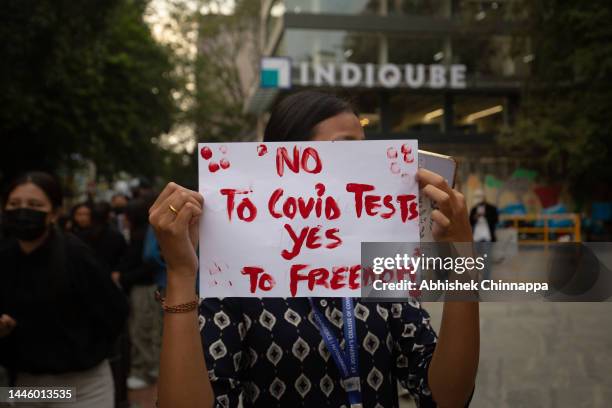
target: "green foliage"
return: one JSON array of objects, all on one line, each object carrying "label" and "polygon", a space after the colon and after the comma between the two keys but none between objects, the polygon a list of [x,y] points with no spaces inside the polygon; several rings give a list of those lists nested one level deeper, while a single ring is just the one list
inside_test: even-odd
[{"label": "green foliage", "polygon": [[[198,55],[195,61],[195,83],[194,104],[190,112],[191,120],[195,123],[197,139],[201,141],[221,141],[244,140],[254,137],[256,118],[243,112],[243,106],[247,97],[247,84],[242,83],[239,70],[258,66],[258,36],[260,1],[250,0],[236,1],[234,12],[230,15],[204,15],[200,17],[198,28]],[[219,1],[202,1],[204,6],[211,7]]]},{"label": "green foliage", "polygon": [[612,182],[612,166],[608,163],[612,149],[612,123],[609,118],[612,107],[612,5],[608,0],[581,1],[575,0],[540,0],[525,3],[530,8],[531,22],[531,35],[535,57],[532,75],[526,89],[517,126],[501,139],[502,143],[511,148],[540,158],[551,179],[558,181],[567,181],[579,200],[584,197],[601,198],[610,193],[609,186]]},{"label": "green foliage", "polygon": [[90,1],[54,0],[5,0],[0,25],[0,61],[0,132],[3,146],[0,150],[0,176],[9,177],[24,170],[36,168],[55,172],[75,166],[84,159],[93,160],[101,175],[111,175],[121,170],[155,176],[156,163],[166,155],[150,140],[171,129],[176,109],[171,93],[176,84],[169,52],[155,41],[142,17],[146,2],[130,0],[94,0]]}]

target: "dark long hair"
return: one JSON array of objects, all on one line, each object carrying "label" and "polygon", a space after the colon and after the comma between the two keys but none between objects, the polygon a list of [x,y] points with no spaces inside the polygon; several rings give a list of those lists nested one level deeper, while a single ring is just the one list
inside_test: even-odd
[{"label": "dark long hair", "polygon": [[272,112],[264,132],[264,141],[268,142],[291,141],[307,141],[312,139],[314,128],[322,121],[342,113],[357,113],[351,103],[334,95],[315,91],[303,91],[288,96],[278,103]]},{"label": "dark long hair", "polygon": [[73,220],[74,220],[75,215],[78,210],[83,207],[85,207],[89,209],[93,214],[92,202],[88,201],[84,201],[76,204],[72,207],[70,211],[72,221]]},{"label": "dark long hair", "polygon": [[[92,246],[96,244],[95,243],[110,227],[109,220],[111,208],[109,203],[102,201],[91,204],[87,203],[75,206],[72,211],[72,219],[74,223],[74,215],[77,209],[86,206],[91,209],[91,223],[90,228],[84,230],[76,234],[80,238]],[[77,228],[73,225],[74,232],[79,232]]]},{"label": "dark long hair", "polygon": [[42,190],[48,198],[51,203],[54,210],[56,210],[62,206],[63,200],[63,194],[61,186],[57,179],[53,176],[47,173],[38,171],[31,171],[33,172],[28,172],[14,179],[8,186],[3,193],[2,198],[2,205],[5,206],[12,191],[18,187],[25,184],[32,183]]},{"label": "dark long hair", "polygon": [[[71,208],[70,213],[71,228],[70,231],[81,239],[83,240],[87,240],[82,233],[87,230],[90,230],[93,224],[93,213],[92,202],[88,201],[85,201],[78,203]],[[90,212],[90,224],[89,228],[83,228],[76,222],[75,217],[77,211],[82,208],[88,208]]]}]

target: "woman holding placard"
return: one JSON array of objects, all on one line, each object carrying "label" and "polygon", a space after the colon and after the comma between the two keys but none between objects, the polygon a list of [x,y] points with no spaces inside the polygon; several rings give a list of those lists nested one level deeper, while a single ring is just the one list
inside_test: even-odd
[{"label": "woman holding placard", "polygon": [[[467,405],[473,391],[479,352],[479,327],[478,304],[471,302],[447,302],[444,307],[439,338],[429,324],[429,316],[415,300],[396,303],[373,303],[347,298],[242,298],[206,299],[200,303],[198,324],[198,302],[195,287],[198,261],[195,249],[198,241],[198,222],[202,214],[203,196],[170,182],[150,210],[150,220],[155,229],[168,269],[168,286],[163,304],[165,312],[159,387],[159,407],[238,407],[241,401],[244,406],[308,406],[398,407],[397,381],[407,388],[421,407],[438,406],[458,407]],[[364,140],[364,132],[357,116],[349,104],[333,96],[314,92],[302,92],[284,99],[272,114],[265,132],[265,141],[293,141]],[[417,175],[423,194],[434,200],[440,208],[433,211],[434,237],[438,240],[453,242],[471,242],[471,231],[464,198],[459,192],[452,190],[440,175],[420,169]]]}]

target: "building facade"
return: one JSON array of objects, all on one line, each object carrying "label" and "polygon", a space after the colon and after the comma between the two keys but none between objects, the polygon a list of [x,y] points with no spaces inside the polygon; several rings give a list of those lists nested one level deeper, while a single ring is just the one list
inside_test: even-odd
[{"label": "building facade", "polygon": [[260,40],[263,50],[260,75],[252,86],[245,104],[245,110],[260,117],[260,135],[270,109],[286,94],[303,89],[318,89],[343,95],[353,101],[361,115],[368,139],[416,138],[423,148],[453,155],[460,160],[464,180],[476,168],[503,178],[520,166],[517,158],[501,157],[494,137],[507,126],[511,128],[519,105],[521,88],[528,76],[533,58],[525,31],[526,13],[519,0],[265,0],[263,4],[260,17]]}]

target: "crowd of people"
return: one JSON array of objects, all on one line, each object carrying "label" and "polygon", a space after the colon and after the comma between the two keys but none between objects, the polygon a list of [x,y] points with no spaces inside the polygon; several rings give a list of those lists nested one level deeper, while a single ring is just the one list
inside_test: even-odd
[{"label": "crowd of people", "polygon": [[156,381],[159,371],[162,315],[160,306],[155,300],[155,291],[163,290],[165,270],[154,234],[148,223],[148,210],[155,198],[150,189],[133,189],[132,194],[116,193],[109,202],[90,198],[65,211],[62,191],[57,180],[47,173],[30,172],[13,181],[2,197],[0,244],[0,264],[4,266],[0,278],[0,365],[6,375],[0,375],[0,386],[71,385],[78,388],[78,400],[74,407],[128,407],[127,390],[144,388]]}]

